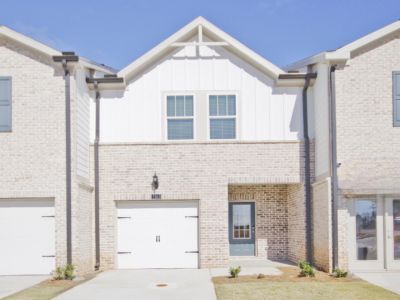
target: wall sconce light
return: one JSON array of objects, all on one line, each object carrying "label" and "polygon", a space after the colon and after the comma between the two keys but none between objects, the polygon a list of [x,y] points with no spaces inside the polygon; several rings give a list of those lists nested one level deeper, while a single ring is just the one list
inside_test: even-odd
[{"label": "wall sconce light", "polygon": [[155,192],[158,188],[159,186],[159,182],[158,177],[156,173],[155,172],[153,176],[152,185],[151,183],[153,192],[154,194]]}]

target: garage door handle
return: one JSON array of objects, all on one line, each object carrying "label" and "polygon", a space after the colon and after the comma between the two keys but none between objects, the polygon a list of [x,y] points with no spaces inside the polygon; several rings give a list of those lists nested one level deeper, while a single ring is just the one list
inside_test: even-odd
[{"label": "garage door handle", "polygon": [[131,217],[127,216],[118,216],[118,219],[131,219]]},{"label": "garage door handle", "polygon": [[118,254],[131,254],[131,252],[118,252]]},{"label": "garage door handle", "polygon": [[199,253],[199,251],[185,251],[185,253]]},{"label": "garage door handle", "polygon": [[48,258],[55,257],[55,255],[42,255],[43,258]]},{"label": "garage door handle", "polygon": [[56,216],[52,215],[43,215],[42,218],[53,218]]},{"label": "garage door handle", "polygon": [[198,216],[185,216],[185,218],[198,218]]}]

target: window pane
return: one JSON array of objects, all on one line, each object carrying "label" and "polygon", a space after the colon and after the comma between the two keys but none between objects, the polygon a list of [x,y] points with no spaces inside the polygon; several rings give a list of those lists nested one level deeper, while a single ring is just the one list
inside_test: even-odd
[{"label": "window pane", "polygon": [[225,116],[227,113],[227,105],[226,96],[218,96],[218,115],[221,116]]},{"label": "window pane", "polygon": [[235,95],[232,95],[228,96],[228,115],[236,115],[236,99]]},{"label": "window pane", "polygon": [[400,123],[400,99],[396,99],[398,100],[395,100],[395,107],[396,111],[395,112],[395,116],[396,120],[395,121]]},{"label": "window pane", "polygon": [[210,122],[210,139],[235,139],[236,137],[236,128],[235,121],[234,117],[229,119],[211,119]]},{"label": "window pane", "polygon": [[373,200],[356,200],[356,226],[357,260],[377,260],[377,243],[376,220],[376,202]]},{"label": "window pane", "polygon": [[10,93],[10,79],[0,79],[0,102],[8,101],[7,102],[8,104]]},{"label": "window pane", "polygon": [[396,260],[400,260],[400,200],[393,200],[393,228],[394,252],[394,259]]},{"label": "window pane", "polygon": [[185,116],[193,116],[193,96],[185,96]]},{"label": "window pane", "polygon": [[209,101],[209,115],[212,116],[217,116],[218,112],[217,105],[217,96],[210,96]]},{"label": "window pane", "polygon": [[184,99],[184,96],[176,96],[176,116],[184,116],[184,101],[185,103]]},{"label": "window pane", "polygon": [[193,121],[192,119],[190,120],[168,120],[168,140],[172,140],[193,139]]},{"label": "window pane", "polygon": [[173,96],[167,96],[167,116],[175,116],[175,97]]},{"label": "window pane", "polygon": [[251,216],[251,205],[249,204],[234,204],[232,207],[232,220],[233,224],[232,224],[234,231],[234,238],[250,238]]}]

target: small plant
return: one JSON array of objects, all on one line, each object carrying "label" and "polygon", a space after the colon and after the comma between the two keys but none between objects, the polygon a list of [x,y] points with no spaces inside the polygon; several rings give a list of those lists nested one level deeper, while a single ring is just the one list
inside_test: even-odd
[{"label": "small plant", "polygon": [[57,267],[53,272],[53,279],[56,280],[63,280],[64,278],[64,269],[61,267]]},{"label": "small plant", "polygon": [[337,268],[333,270],[333,276],[337,278],[343,278],[347,277],[348,273],[348,272],[343,270],[339,268]]},{"label": "small plant", "polygon": [[241,271],[241,267],[239,266],[237,267],[231,267],[230,270],[230,274],[232,278],[237,278],[238,276]]},{"label": "small plant", "polygon": [[53,279],[56,280],[73,280],[75,277],[75,273],[74,275],[75,268],[73,265],[69,264],[68,264],[64,267],[57,267],[53,272]]},{"label": "small plant", "polygon": [[309,262],[305,261],[300,261],[298,265],[301,270],[300,271],[299,276],[302,277],[315,277],[315,271],[313,267],[311,266]]},{"label": "small plant", "polygon": [[265,275],[263,273],[259,273],[257,277],[257,279],[261,279],[265,278]]}]

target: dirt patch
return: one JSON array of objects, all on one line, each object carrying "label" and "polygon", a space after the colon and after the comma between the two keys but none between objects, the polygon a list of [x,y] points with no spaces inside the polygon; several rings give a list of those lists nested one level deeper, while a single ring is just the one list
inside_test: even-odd
[{"label": "dirt patch", "polygon": [[336,278],[324,272],[316,271],[315,277],[300,277],[298,276],[300,269],[296,267],[279,267],[278,270],[282,271],[282,275],[275,276],[267,275],[259,279],[257,275],[251,276],[240,276],[237,278],[231,278],[227,276],[213,277],[212,280],[214,284],[228,284],[232,283],[253,282],[261,282],[265,281],[272,282],[328,282],[332,281],[339,282],[348,282],[361,281],[358,279],[350,277],[342,278]]}]

